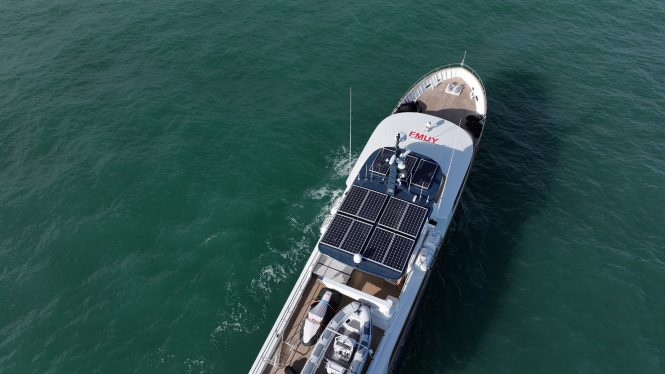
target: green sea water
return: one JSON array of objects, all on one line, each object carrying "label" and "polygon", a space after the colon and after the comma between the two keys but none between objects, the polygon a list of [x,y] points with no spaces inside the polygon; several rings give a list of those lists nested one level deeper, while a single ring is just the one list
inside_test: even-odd
[{"label": "green sea water", "polygon": [[488,94],[488,121],[478,157],[402,357],[401,373],[665,373],[665,3],[659,0],[619,1],[376,1],[120,1],[4,0],[0,2],[0,373],[240,373],[248,371],[317,239],[319,227],[332,201],[342,192],[348,165],[348,89],[353,87],[353,155],[357,155],[373,130],[414,80],[439,65],[466,60],[483,78]]}]

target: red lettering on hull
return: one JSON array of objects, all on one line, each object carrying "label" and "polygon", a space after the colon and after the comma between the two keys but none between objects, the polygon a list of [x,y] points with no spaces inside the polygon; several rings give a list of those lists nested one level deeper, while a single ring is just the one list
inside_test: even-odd
[{"label": "red lettering on hull", "polygon": [[412,131],[409,133],[409,137],[426,142],[435,143],[440,139],[428,135],[419,133],[419,132]]}]

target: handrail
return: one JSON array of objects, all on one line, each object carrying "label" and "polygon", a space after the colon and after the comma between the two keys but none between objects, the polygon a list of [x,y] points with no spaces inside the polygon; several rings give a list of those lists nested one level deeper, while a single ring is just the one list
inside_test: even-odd
[{"label": "handrail", "polygon": [[[300,296],[293,299],[291,303],[285,305],[283,308],[286,307],[287,311],[283,317],[277,320],[274,325],[274,326],[278,327],[274,329],[274,335],[267,337],[272,341],[281,337],[284,338],[283,334],[289,319],[293,316],[294,306],[297,305],[300,300],[304,295],[302,293]],[[294,286],[294,288],[299,288],[303,286],[310,280],[310,276],[306,276],[301,279]],[[271,363],[271,357],[275,351],[271,351],[269,352],[263,352],[269,355],[267,357],[263,354],[260,358],[267,363],[276,364],[280,363]],[[279,344],[274,349],[280,349]]]},{"label": "handrail", "polygon": [[[274,324],[271,333],[274,329],[274,334],[267,337],[267,341],[272,342],[277,339],[282,338],[289,320],[294,316],[295,308],[304,296],[305,295],[301,294],[299,296],[294,298],[290,303],[284,305],[282,311],[285,307],[287,311],[282,317],[277,319]],[[297,281],[293,288],[294,289],[305,287],[311,278],[312,270],[318,262],[318,259],[317,262],[312,264],[311,268],[307,268],[309,275],[302,278]],[[260,360],[274,365],[271,358],[274,354],[275,350],[267,352],[261,352]],[[329,225],[330,221],[332,220],[333,214],[328,214],[321,227]],[[333,203],[331,210],[339,207],[343,199],[337,198]],[[318,245],[318,241],[312,250],[313,253]],[[280,349],[278,340],[275,349]],[[302,276],[302,271],[300,275]]]},{"label": "handrail", "polygon": [[483,95],[487,95],[483,81],[473,68],[465,64],[459,63],[450,63],[452,64],[447,64],[434,69],[425,74],[415,81],[409,88],[405,93],[399,100],[393,110],[397,109],[402,102],[408,94],[422,82],[426,78],[439,71],[444,70],[450,68],[459,67],[464,69],[470,72],[479,82],[483,91]]}]

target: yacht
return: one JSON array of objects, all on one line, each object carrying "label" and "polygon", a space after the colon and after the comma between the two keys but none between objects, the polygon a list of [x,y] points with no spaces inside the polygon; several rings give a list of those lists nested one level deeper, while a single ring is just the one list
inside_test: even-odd
[{"label": "yacht", "polygon": [[433,70],[415,83],[397,103],[390,115],[378,124],[348,176],[344,194],[335,201],[321,228],[321,235],[253,364],[249,373],[391,373],[398,366],[401,350],[406,340],[437,256],[460,199],[482,136],[486,118],[487,103],[484,85],[478,75],[463,62]]}]

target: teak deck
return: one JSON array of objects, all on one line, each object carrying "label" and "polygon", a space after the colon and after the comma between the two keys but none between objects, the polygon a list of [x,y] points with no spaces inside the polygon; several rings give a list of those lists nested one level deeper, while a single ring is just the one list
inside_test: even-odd
[{"label": "teak deck", "polygon": [[[472,98],[469,86],[460,78],[453,78],[441,81],[438,85],[424,92],[418,99],[424,105],[423,112],[429,114],[442,118],[459,125],[465,123],[467,115],[476,114],[475,108],[475,104]],[[453,82],[459,83],[463,85],[463,89],[459,96],[452,95],[445,92],[447,85]]]}]

